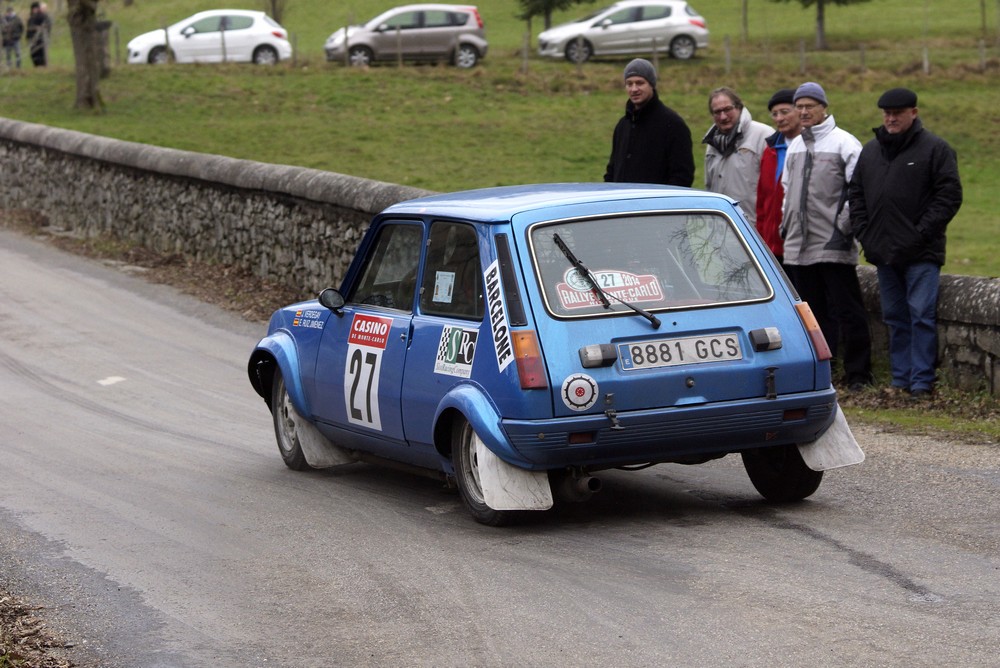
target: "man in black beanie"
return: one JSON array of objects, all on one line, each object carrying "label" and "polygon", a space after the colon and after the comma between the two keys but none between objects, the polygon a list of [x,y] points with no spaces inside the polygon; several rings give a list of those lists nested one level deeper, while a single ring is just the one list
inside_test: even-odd
[{"label": "man in black beanie", "polygon": [[624,80],[628,98],[624,117],[615,126],[611,156],[603,179],[608,182],[654,183],[690,187],[694,179],[694,163],[690,130],[682,118],[660,101],[656,89],[657,78],[655,69],[649,61],[635,58],[624,69]]},{"label": "man in black beanie", "polygon": [[931,396],[936,378],[937,346],[936,308],[941,267],[945,260],[946,227],[962,204],[962,191],[955,152],[947,142],[924,129],[918,114],[917,93],[905,88],[895,88],[885,92],[876,103],[883,113],[883,125],[873,130],[875,135],[863,148],[850,183],[849,206],[853,232],[861,243],[866,259],[877,268],[883,319],[889,330],[891,384],[918,400]]}]

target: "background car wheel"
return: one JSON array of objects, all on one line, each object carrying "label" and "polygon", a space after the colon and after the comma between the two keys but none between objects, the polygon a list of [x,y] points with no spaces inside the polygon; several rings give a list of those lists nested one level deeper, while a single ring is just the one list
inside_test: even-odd
[{"label": "background car wheel", "polygon": [[796,446],[792,444],[741,452],[745,469],[753,485],[765,499],[775,502],[789,502],[801,500],[811,495],[819,488],[823,475],[823,471],[814,471],[806,466]]},{"label": "background car wheel", "polygon": [[464,504],[476,521],[489,526],[501,526],[507,524],[516,517],[516,511],[500,511],[490,508],[485,501],[480,481],[476,449],[476,443],[479,439],[471,425],[466,420],[460,420],[453,426],[452,450],[453,464],[458,487]]},{"label": "background car wheel", "polygon": [[349,61],[352,66],[369,66],[373,60],[373,53],[369,48],[362,46],[355,46],[350,48],[349,53]]},{"label": "background car wheel", "polygon": [[280,369],[275,369],[272,385],[272,396],[271,409],[277,443],[284,463],[293,470],[304,470],[310,468],[306,460],[299,441],[298,425],[302,418],[295,409],[288,394]]},{"label": "background car wheel", "polygon": [[475,66],[479,58],[478,52],[472,45],[464,44],[459,46],[455,53],[454,62],[455,66],[461,68],[471,68]]},{"label": "background car wheel", "polygon": [[277,51],[272,46],[259,46],[254,51],[252,57],[252,61],[254,64],[265,65],[272,65],[277,63],[279,59]]},{"label": "background car wheel", "polygon": [[149,64],[166,64],[169,60],[169,55],[166,48],[162,46],[157,46],[150,51],[147,59]]},{"label": "background car wheel", "polygon": [[694,56],[696,49],[696,43],[692,37],[684,35],[675,37],[671,42],[669,52],[671,57],[680,60],[686,60],[690,59]]},{"label": "background car wheel", "polygon": [[591,58],[593,54],[593,49],[590,43],[585,40],[579,40],[573,39],[567,45],[565,51],[565,56],[568,61],[575,63],[581,63],[585,62]]}]

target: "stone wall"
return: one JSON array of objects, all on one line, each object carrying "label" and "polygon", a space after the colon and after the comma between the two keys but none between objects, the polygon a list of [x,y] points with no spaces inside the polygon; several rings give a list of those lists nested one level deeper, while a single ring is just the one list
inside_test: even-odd
[{"label": "stone wall", "polygon": [[[322,171],[161,148],[0,118],[0,208],[39,210],[55,225],[87,235],[110,234],[161,251],[174,252],[201,260],[241,266],[266,279],[313,291],[339,283],[372,216],[392,203],[429,194],[421,190]],[[939,311],[941,378],[962,388],[1000,393],[1000,280],[947,275],[942,277]],[[858,268],[872,324],[877,356],[886,357],[886,334],[879,315],[877,282],[872,267]]]}]

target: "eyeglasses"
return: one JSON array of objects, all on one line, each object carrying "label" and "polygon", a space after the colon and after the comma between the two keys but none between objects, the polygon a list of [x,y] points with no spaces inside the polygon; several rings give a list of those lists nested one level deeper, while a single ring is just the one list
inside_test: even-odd
[{"label": "eyeglasses", "polygon": [[796,104],[795,109],[800,112],[805,111],[810,112],[817,107],[820,106],[817,102],[812,104]]},{"label": "eyeglasses", "polygon": [[771,112],[771,117],[777,119],[775,118],[783,117],[787,116],[791,114],[795,111],[793,108],[783,108],[781,109],[776,109]]},{"label": "eyeglasses", "polygon": [[734,105],[730,105],[719,109],[711,110],[711,114],[714,116],[721,116],[729,113],[733,111],[736,107]]}]

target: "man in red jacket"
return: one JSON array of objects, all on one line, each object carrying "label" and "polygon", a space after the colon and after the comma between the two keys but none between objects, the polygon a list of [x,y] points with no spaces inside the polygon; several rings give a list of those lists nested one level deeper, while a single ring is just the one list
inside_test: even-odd
[{"label": "man in red jacket", "polygon": [[795,91],[791,89],[781,89],[772,96],[767,107],[778,131],[766,139],[766,145],[761,160],[760,174],[757,187],[756,214],[756,225],[759,232],[779,262],[783,261],[783,244],[779,231],[782,218],[782,205],[784,194],[781,179],[787,145],[801,132],[801,119],[795,109],[793,99]]}]

